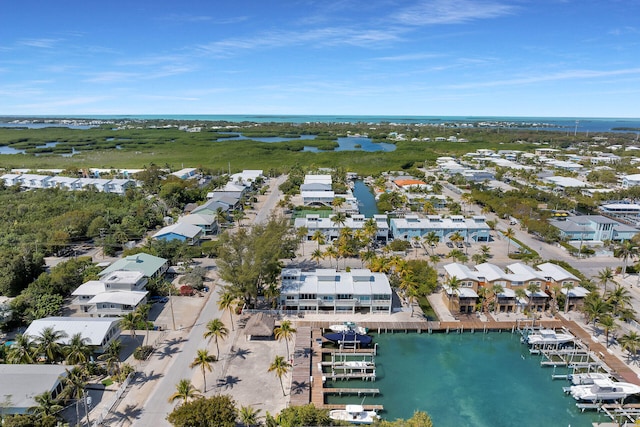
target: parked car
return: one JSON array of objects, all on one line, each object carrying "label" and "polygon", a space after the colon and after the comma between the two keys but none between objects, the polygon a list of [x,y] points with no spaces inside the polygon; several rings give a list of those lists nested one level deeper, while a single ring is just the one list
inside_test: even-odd
[{"label": "parked car", "polygon": [[446,242],[446,246],[449,248],[453,248],[454,247],[453,243],[449,241],[450,242]]}]

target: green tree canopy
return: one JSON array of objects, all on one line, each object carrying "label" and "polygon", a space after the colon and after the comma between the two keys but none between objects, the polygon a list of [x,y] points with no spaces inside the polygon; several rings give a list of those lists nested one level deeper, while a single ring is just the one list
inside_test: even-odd
[{"label": "green tree canopy", "polygon": [[175,427],[208,427],[212,426],[221,427],[236,427],[237,410],[235,402],[227,395],[217,395],[209,398],[196,399],[187,403],[181,405],[168,415],[167,420]]}]

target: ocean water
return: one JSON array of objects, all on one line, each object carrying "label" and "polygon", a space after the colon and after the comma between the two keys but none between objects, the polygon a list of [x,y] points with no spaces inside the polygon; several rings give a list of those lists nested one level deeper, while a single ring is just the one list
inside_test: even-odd
[{"label": "ocean water", "polygon": [[[450,125],[463,127],[468,124],[491,123],[496,127],[503,127],[507,126],[526,129],[548,130],[584,133],[589,132],[610,132],[617,128],[633,128],[631,131],[621,130],[619,131],[636,133],[640,132],[640,118],[600,118],[578,117],[522,117],[500,116],[417,116],[405,115],[401,116],[361,115],[225,115],[215,114],[193,115],[89,115],[67,116],[32,116],[31,118],[82,119],[155,120],[208,121],[253,122],[261,123],[270,122],[305,123],[309,122],[330,123],[369,123],[373,124],[385,122],[390,123],[422,124],[429,125]],[[3,121],[28,118],[27,116],[2,117]]]},{"label": "ocean water", "polygon": [[[382,404],[386,410],[380,414],[384,419],[410,418],[415,410],[427,411],[437,427],[454,427],[463,426],[488,427],[591,426],[592,422],[610,420],[605,416],[592,411],[583,413],[575,406],[576,400],[564,393],[561,387],[569,385],[567,381],[550,379],[554,368],[540,367],[540,356],[531,356],[516,334],[492,332],[488,334],[479,333],[447,334],[384,334],[375,336],[379,352],[376,358],[376,372],[378,376],[375,382],[347,381],[329,383],[339,387],[379,388],[382,393],[377,397],[365,397],[364,404]],[[363,403],[357,396],[332,397],[328,403]],[[557,373],[566,373],[566,368],[557,368]]]}]

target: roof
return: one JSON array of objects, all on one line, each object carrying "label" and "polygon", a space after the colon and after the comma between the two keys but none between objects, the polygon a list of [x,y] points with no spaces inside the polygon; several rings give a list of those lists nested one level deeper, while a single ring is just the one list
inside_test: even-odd
[{"label": "roof", "polygon": [[128,256],[117,261],[112,264],[100,273],[99,276],[103,276],[116,270],[139,271],[143,273],[147,277],[151,277],[167,263],[166,259],[141,252],[137,254]]},{"label": "roof", "polygon": [[168,226],[161,229],[152,236],[155,238],[160,238],[165,235],[172,234],[180,235],[189,238],[194,238],[202,233],[202,229],[195,225],[184,222],[179,222]]},{"label": "roof", "polygon": [[95,295],[105,292],[106,290],[105,284],[101,281],[96,280],[92,280],[82,284],[72,292],[73,297],[74,296],[86,295],[84,296]]},{"label": "roof", "polygon": [[538,265],[537,268],[547,277],[551,277],[555,281],[559,281],[563,280],[570,279],[578,281],[579,279],[574,275],[569,272],[560,266],[552,263],[547,262],[543,264]]},{"label": "roof", "polygon": [[125,305],[129,305],[134,307],[144,300],[148,292],[144,291],[112,291],[108,292],[105,292],[98,294],[89,300],[87,304],[109,303]]},{"label": "roof", "polygon": [[577,179],[569,177],[557,176],[553,176],[545,178],[546,181],[551,182],[557,185],[564,187],[586,187],[587,185],[586,183]]},{"label": "roof", "polygon": [[[15,408],[17,412],[23,412],[16,409],[26,409],[37,405],[34,399],[35,396],[46,391],[53,391],[55,387],[59,382],[61,376],[66,376],[66,369],[72,368],[66,365],[34,364],[0,364],[0,396],[3,400],[3,406],[6,406],[7,412],[11,413],[11,408]],[[6,398],[10,395],[10,399]]]},{"label": "roof", "polygon": [[573,288],[568,290],[566,289],[568,288],[563,288],[562,287],[561,292],[566,295],[568,293],[569,297],[572,298],[584,298],[591,292],[587,290],[587,289],[580,286],[577,286]]},{"label": "roof", "polygon": [[67,344],[74,334],[80,333],[83,338],[87,338],[90,345],[97,346],[102,345],[104,339],[113,326],[118,325],[120,318],[96,317],[48,317],[42,319],[34,320],[29,326],[24,334],[34,337],[40,335],[41,331],[48,327],[52,327],[56,330],[64,331],[69,336],[60,340],[62,344]]},{"label": "roof", "polygon": [[203,225],[212,225],[217,221],[213,215],[198,213],[193,213],[188,215],[182,216],[178,219],[178,223],[184,223],[198,226]]},{"label": "roof", "polygon": [[249,319],[244,329],[245,329],[244,334],[251,336],[257,336],[268,337],[272,335],[274,330],[275,322],[275,318],[265,313],[254,313]]},{"label": "roof", "polygon": [[466,266],[462,264],[456,263],[452,263],[444,265],[444,269],[449,277],[455,277],[459,280],[469,280],[479,281],[479,279],[476,272],[474,272]]},{"label": "roof", "polygon": [[396,179],[398,180],[394,180],[394,183],[399,186],[424,185],[428,185],[423,181],[415,179]]}]

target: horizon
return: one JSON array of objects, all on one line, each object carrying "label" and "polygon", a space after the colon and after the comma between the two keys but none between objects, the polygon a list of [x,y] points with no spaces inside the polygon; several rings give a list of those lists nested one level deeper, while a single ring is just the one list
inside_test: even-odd
[{"label": "horizon", "polygon": [[195,0],[180,3],[144,0],[133,3],[117,0],[105,5],[70,0],[64,4],[45,2],[36,6],[20,1],[4,5],[0,35],[0,116],[181,115],[311,115],[457,117],[639,118],[640,111],[635,100],[640,92],[640,62],[636,53],[640,38],[640,28],[633,19],[640,14],[640,4],[625,2],[580,2],[572,0],[421,0],[365,3],[340,1],[290,0],[268,4],[246,1],[217,4]]}]

